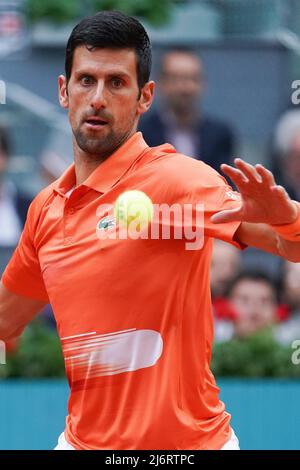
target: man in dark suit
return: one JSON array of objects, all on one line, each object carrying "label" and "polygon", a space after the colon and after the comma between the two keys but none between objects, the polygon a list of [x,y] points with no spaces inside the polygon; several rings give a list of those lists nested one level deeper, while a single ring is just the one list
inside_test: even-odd
[{"label": "man in dark suit", "polygon": [[229,163],[233,156],[233,135],[229,126],[220,121],[203,114],[199,105],[205,86],[203,64],[195,53],[187,49],[173,49],[164,54],[161,63],[161,67],[158,85],[161,100],[157,110],[142,119],[139,128],[142,132],[147,143],[151,146],[157,146],[167,141],[175,146],[177,151],[194,157],[207,163],[219,171],[221,163]]}]

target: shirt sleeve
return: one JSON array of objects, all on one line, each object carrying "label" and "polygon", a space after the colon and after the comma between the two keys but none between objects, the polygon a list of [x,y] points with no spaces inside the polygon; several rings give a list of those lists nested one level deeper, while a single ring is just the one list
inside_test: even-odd
[{"label": "shirt sleeve", "polygon": [[220,239],[233,245],[241,250],[247,247],[234,239],[234,235],[241,223],[240,221],[228,222],[219,224],[215,224],[211,221],[211,217],[215,214],[223,210],[228,210],[240,207],[242,202],[240,193],[234,190],[220,174],[206,165],[202,163],[202,165],[196,168],[193,175],[190,175],[189,186],[189,193],[186,198],[193,206],[193,227],[203,231],[205,237]]},{"label": "shirt sleeve", "polygon": [[203,204],[204,212],[204,232],[205,236],[222,240],[231,244],[240,249],[246,248],[246,246],[233,239],[234,235],[241,223],[240,221],[228,222],[219,224],[215,224],[210,220],[213,215],[223,210],[227,210],[234,209],[241,206],[241,197],[239,193],[235,191],[224,181],[224,183],[213,190],[211,195],[205,199]]},{"label": "shirt sleeve", "polygon": [[35,201],[33,201],[29,208],[26,222],[19,243],[10,260],[4,272],[1,280],[4,286],[9,290],[19,295],[47,302],[49,301],[42,275],[38,256],[34,244],[34,233],[37,221],[37,210]]}]

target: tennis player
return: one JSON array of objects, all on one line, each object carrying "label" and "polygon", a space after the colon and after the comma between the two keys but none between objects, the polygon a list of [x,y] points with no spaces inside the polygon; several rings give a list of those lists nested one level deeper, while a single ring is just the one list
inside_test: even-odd
[{"label": "tennis player", "polygon": [[[238,441],[230,425],[230,417],[219,397],[219,390],[210,369],[213,329],[209,276],[213,238],[221,239],[242,249],[250,245],[295,262],[300,262],[300,204],[291,200],[283,188],[276,185],[272,174],[261,165],[253,166],[240,159],[235,160],[235,167],[223,165],[222,169],[238,188],[236,193],[217,172],[202,162],[179,154],[168,144],[153,148],[148,147],[137,127],[140,116],[151,107],[155,84],[150,80],[151,50],[147,33],[137,20],[117,12],[99,12],[80,22],[71,33],[66,50],[65,76],[59,76],[59,98],[61,106],[67,109],[73,133],[74,162],[58,180],[39,193],[31,205],[21,239],[3,275],[0,293],[0,338],[5,341],[18,336],[44,305],[50,302],[54,310],[63,351],[70,390],[66,427],[59,439],[57,449],[238,449]],[[203,245],[201,249],[187,250],[184,239],[125,239],[97,236],[98,232],[116,229],[115,219],[101,212],[101,207],[113,203],[120,194],[129,189],[142,190],[157,204],[203,204]]]}]

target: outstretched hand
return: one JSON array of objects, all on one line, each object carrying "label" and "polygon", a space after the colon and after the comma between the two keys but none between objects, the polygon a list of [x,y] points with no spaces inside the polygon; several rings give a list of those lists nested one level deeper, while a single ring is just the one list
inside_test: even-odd
[{"label": "outstretched hand", "polygon": [[237,157],[234,161],[235,167],[225,164],[221,165],[222,170],[232,181],[237,188],[241,196],[241,203],[240,207],[234,209],[221,211],[210,218],[213,223],[221,223],[235,221],[241,221],[255,223],[263,223],[272,225],[293,223],[296,219],[298,215],[298,210],[297,206],[291,199],[283,187],[276,184],[273,174],[262,165],[258,164],[254,166]]}]

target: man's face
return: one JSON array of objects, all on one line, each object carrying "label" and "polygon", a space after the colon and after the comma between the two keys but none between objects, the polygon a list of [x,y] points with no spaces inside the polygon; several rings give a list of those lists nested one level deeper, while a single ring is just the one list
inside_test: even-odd
[{"label": "man's face", "polygon": [[230,296],[230,300],[237,310],[238,316],[236,324],[236,332],[239,337],[246,337],[254,333],[265,327],[272,325],[276,320],[276,311],[277,305],[274,290],[267,282],[263,281],[248,279],[242,279],[234,287]]},{"label": "man's face", "polygon": [[152,102],[154,86],[153,82],[148,82],[139,93],[137,78],[137,67],[135,51],[128,49],[99,49],[89,50],[84,46],[79,46],[74,52],[72,71],[68,84],[64,76],[59,77],[60,104],[69,110],[69,118],[77,146],[87,154],[103,158],[109,155],[131,135],[135,132],[140,115],[147,111]]},{"label": "man's face", "polygon": [[169,105],[174,109],[178,111],[183,111],[190,107],[194,107],[198,98],[201,94],[204,87],[204,83],[202,65],[198,58],[192,54],[181,52],[172,52],[167,54],[164,58],[162,66],[161,77],[159,83],[161,92],[166,99]]}]

